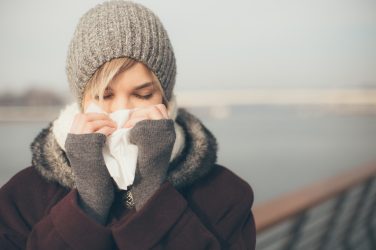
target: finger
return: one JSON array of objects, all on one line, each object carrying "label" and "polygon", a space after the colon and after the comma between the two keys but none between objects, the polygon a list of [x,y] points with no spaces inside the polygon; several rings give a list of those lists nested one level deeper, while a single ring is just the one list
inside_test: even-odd
[{"label": "finger", "polygon": [[115,129],[112,127],[111,127],[106,126],[102,127],[99,129],[93,132],[96,133],[101,133],[107,136],[111,135],[116,129]]},{"label": "finger", "polygon": [[85,123],[81,114],[76,114],[73,121],[70,129],[70,133],[78,134],[82,132],[84,129]]},{"label": "finger", "polygon": [[137,117],[141,117],[146,116],[147,118],[147,115],[149,107],[138,107],[134,109],[130,112],[129,119],[129,120]]},{"label": "finger", "polygon": [[147,120],[147,118],[145,115],[144,117],[140,117],[134,118],[128,121],[127,122],[124,127],[126,128],[130,128],[136,125],[136,123],[143,120]]},{"label": "finger", "polygon": [[117,125],[112,122],[108,120],[97,120],[89,122],[87,122],[85,127],[84,130],[86,133],[90,133],[95,131],[99,129],[104,126],[106,126],[111,127],[116,129],[117,127]]},{"label": "finger", "polygon": [[164,116],[163,114],[156,105],[149,105],[151,106],[143,107],[139,107],[131,112],[130,117],[129,119],[146,116],[150,119],[160,119],[164,118]]},{"label": "finger", "polygon": [[164,117],[163,113],[159,110],[159,108],[154,105],[146,107],[140,107],[132,111],[127,122],[124,126],[126,128],[130,127],[136,124],[133,122],[129,122],[133,119],[151,119],[155,120],[159,119],[163,119]]},{"label": "finger", "polygon": [[158,119],[162,119],[163,117],[162,113],[160,112],[158,108],[153,105],[154,106],[151,106],[140,108],[133,110],[129,117],[129,120],[135,118],[139,117],[143,117],[145,116],[149,119],[157,120]]},{"label": "finger", "polygon": [[167,110],[165,105],[163,104],[159,104],[155,106],[160,110],[160,111],[165,119],[168,119],[169,118]]},{"label": "finger", "polygon": [[162,113],[160,112],[158,108],[154,107],[155,108],[151,108],[146,111],[142,112],[138,112],[131,115],[129,119],[129,120],[138,118],[142,117],[146,117],[147,119],[156,120],[162,119],[163,117]]},{"label": "finger", "polygon": [[89,113],[91,112],[83,114],[81,113],[75,115],[72,127],[74,126],[74,128],[71,128],[77,131],[81,131],[85,128],[87,123],[96,120],[107,120],[112,122],[114,127],[115,125],[116,127],[116,122],[111,119],[107,114],[101,113]]},{"label": "finger", "polygon": [[[74,133],[91,132],[91,129],[90,129],[92,125],[88,126],[88,122],[89,123],[96,120],[100,120],[104,121],[111,122],[113,127],[117,126],[115,122],[107,115],[102,113],[88,113],[82,114],[84,113],[79,113],[74,116],[74,118],[70,131],[72,133]],[[92,128],[95,129],[98,127],[93,126]]]},{"label": "finger", "polygon": [[148,115],[149,119],[157,120],[158,119],[163,119],[164,117],[161,111],[155,106],[151,106],[149,109]]},{"label": "finger", "polygon": [[89,122],[89,121],[98,120],[112,120],[109,116],[108,114],[102,113],[89,112],[84,114],[83,115],[85,120]]}]

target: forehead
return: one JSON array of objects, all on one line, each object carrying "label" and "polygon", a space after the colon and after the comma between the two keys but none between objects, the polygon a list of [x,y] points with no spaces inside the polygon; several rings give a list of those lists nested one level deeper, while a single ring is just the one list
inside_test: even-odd
[{"label": "forehead", "polygon": [[119,85],[125,85],[122,87],[133,87],[146,83],[155,81],[157,79],[151,70],[146,66],[142,63],[138,62],[135,64],[130,68],[118,74],[111,82],[108,87],[116,87]]}]

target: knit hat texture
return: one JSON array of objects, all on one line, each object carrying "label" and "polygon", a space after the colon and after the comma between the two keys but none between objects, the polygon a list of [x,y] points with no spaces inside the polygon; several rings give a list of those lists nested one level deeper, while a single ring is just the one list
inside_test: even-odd
[{"label": "knit hat texture", "polygon": [[161,84],[167,100],[170,101],[176,77],[176,64],[174,52],[166,30],[157,15],[149,9],[141,4],[130,1],[117,0],[115,1],[108,1],[98,4],[86,12],[80,19],[69,45],[66,62],[66,72],[70,89],[79,104],[82,102],[85,86],[97,69],[106,62],[114,58],[125,57],[130,57],[145,64],[148,68],[154,72]]}]

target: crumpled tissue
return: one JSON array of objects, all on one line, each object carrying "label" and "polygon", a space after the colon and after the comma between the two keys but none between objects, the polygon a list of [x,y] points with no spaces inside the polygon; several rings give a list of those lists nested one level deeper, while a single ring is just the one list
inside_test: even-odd
[{"label": "crumpled tissue", "polygon": [[129,143],[129,133],[132,128],[123,128],[133,109],[120,109],[110,113],[103,111],[100,106],[93,102],[91,102],[85,112],[86,113],[90,112],[103,113],[107,114],[110,118],[116,122],[117,128],[112,134],[107,137],[106,142],[103,148],[103,155],[105,163],[110,174],[116,183],[119,189],[126,190],[134,181],[137,163],[138,149],[137,145]]}]

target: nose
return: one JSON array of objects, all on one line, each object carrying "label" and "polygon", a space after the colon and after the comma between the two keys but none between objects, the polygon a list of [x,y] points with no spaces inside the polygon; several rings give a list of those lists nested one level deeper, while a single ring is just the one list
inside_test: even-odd
[{"label": "nose", "polygon": [[111,105],[110,112],[113,112],[122,109],[133,109],[134,107],[134,106],[129,99],[123,96],[119,96],[112,101]]}]

